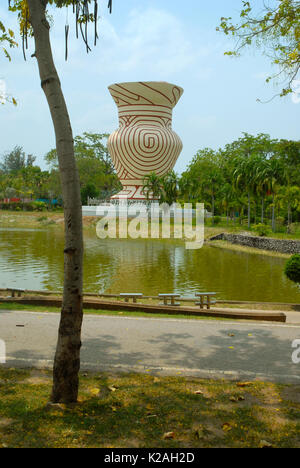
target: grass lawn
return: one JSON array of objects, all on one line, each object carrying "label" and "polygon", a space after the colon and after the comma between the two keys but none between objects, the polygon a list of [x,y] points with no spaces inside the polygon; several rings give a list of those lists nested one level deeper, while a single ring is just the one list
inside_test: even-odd
[{"label": "grass lawn", "polygon": [[[118,316],[136,317],[157,318],[168,318],[179,319],[202,320],[233,320],[230,318],[226,318],[203,316],[192,316],[180,314],[176,315],[166,314],[160,314],[146,313],[138,311],[121,311],[99,310],[86,309],[83,312],[88,315],[95,315]],[[0,310],[22,311],[39,312],[59,313],[62,311],[58,308],[54,307],[42,306],[38,306],[23,304],[14,303],[10,302],[8,303],[2,302],[4,303],[0,303]]]},{"label": "grass lawn", "polygon": [[[21,212],[14,211],[0,210],[0,228],[17,228],[46,229],[49,227],[57,227],[62,229],[64,226],[64,215],[62,210],[58,211],[29,212],[19,211]],[[224,220],[220,223],[212,225],[211,220],[207,220],[205,227],[205,239],[207,239],[223,232],[234,233],[245,232],[249,231],[247,225],[231,222],[228,223]],[[293,225],[292,232],[291,234],[286,233],[286,229],[283,227],[280,228],[280,232],[273,233],[270,228],[268,235],[268,237],[283,239],[291,239],[300,240],[300,223],[298,223]],[[95,230],[99,218],[94,216],[83,216],[83,226],[85,230]],[[258,235],[256,231],[251,229],[250,233],[253,235]],[[172,219],[170,224],[173,225]]]},{"label": "grass lawn", "polygon": [[[254,228],[252,223],[250,231],[247,225],[244,224],[242,225],[238,223],[235,224],[231,222],[227,223],[223,221],[216,225],[212,225],[210,220],[208,220],[205,225],[205,238],[209,238],[223,232],[233,233],[237,234],[241,232],[250,234],[255,236],[259,236],[258,232]],[[271,228],[270,226],[266,237],[281,239],[296,240],[300,240],[300,223],[293,224],[291,229],[291,233],[286,233],[286,226],[280,226],[277,232],[272,232]]]},{"label": "grass lawn", "polygon": [[218,381],[176,377],[157,377],[153,375],[125,374],[81,374],[79,403],[75,405],[57,405],[46,407],[51,389],[51,372],[43,370],[19,370],[0,367],[0,447],[25,448],[50,447],[90,447],[121,448],[125,447],[166,448],[228,447],[300,447],[300,387],[258,382],[239,383],[222,380]]}]

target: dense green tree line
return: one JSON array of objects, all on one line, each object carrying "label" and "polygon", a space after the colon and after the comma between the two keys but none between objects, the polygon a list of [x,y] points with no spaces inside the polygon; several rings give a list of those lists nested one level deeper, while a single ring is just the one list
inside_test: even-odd
[{"label": "dense green tree line", "polygon": [[[199,150],[180,177],[173,171],[162,178],[153,173],[149,174],[144,181],[144,191],[149,197],[153,196],[163,202],[171,204],[175,201],[182,202],[204,202],[207,210],[211,212],[214,220],[221,216],[245,224],[250,228],[252,224],[269,224],[274,232],[277,225],[286,225],[289,231],[292,222],[300,220],[300,141],[275,140],[266,134],[251,135],[244,132],[242,137],[218,150],[207,148]],[[61,198],[61,191],[56,150],[49,151],[44,157],[50,169],[45,171],[35,165],[35,156],[25,154],[21,147],[16,146],[10,153],[3,155],[0,167],[0,199],[17,197],[22,199]],[[107,134],[85,133],[75,138],[75,155],[79,171],[83,205],[87,203],[87,197],[108,198],[120,189],[120,185],[107,150]]]},{"label": "dense green tree line", "polygon": [[[43,171],[39,166],[35,165],[35,157],[32,155],[26,155],[21,146],[16,146],[12,151],[3,155],[0,165],[0,199],[12,198],[29,199],[61,199],[61,189],[56,150],[51,150],[46,154],[45,159],[50,169]],[[120,184],[116,175],[106,147],[107,134],[101,134],[85,133],[81,136],[75,137],[74,142],[75,155],[79,171],[82,197],[82,203],[86,205],[88,197],[99,197],[104,200],[120,189]]]},{"label": "dense green tree line", "polygon": [[59,182],[56,174],[48,171],[42,171],[39,166],[35,165],[35,158],[32,154],[26,155],[21,146],[16,146],[12,151],[3,155],[0,167],[0,199],[6,199],[19,198],[22,200],[29,199],[46,198],[58,196],[60,192]]},{"label": "dense green tree line", "polygon": [[161,201],[174,202],[204,202],[207,210],[211,212],[213,217],[222,216],[240,222],[245,221],[250,229],[252,223],[271,224],[272,230],[276,231],[276,221],[281,224],[286,224],[288,231],[293,221],[299,221],[300,215],[300,141],[272,140],[269,135],[261,134],[255,136],[244,133],[242,137],[235,141],[216,151],[209,148],[199,150],[185,171],[178,177],[173,173],[164,178],[159,178],[153,173],[146,177],[144,181],[144,190],[146,194],[154,193]]}]

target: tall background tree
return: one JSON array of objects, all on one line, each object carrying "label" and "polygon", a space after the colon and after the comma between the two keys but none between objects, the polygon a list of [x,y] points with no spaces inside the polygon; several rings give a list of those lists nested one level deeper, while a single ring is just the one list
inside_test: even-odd
[{"label": "tall background tree", "polygon": [[[243,224],[246,220],[249,230],[256,222],[259,217],[262,224],[269,222],[274,232],[276,228],[276,214],[280,215],[282,225],[286,220],[287,231],[291,229],[292,221],[299,220],[299,201],[298,193],[300,185],[300,141],[275,140],[266,134],[251,135],[243,132],[243,136],[217,151],[207,148],[199,150],[179,180],[180,193],[177,195],[181,202],[204,202],[207,209],[220,216],[226,215],[227,225],[230,218],[237,219]],[[244,220],[244,212],[247,216]]]},{"label": "tall background tree", "polygon": [[16,147],[10,152],[5,154],[3,158],[3,162],[0,165],[0,169],[5,173],[12,173],[17,172],[27,167],[32,167],[36,159],[32,154],[26,155],[22,147],[18,146],[14,146]]},{"label": "tall background tree", "polygon": [[[293,91],[293,83],[299,73],[300,63],[300,0],[277,0],[269,3],[261,1],[258,8],[257,2],[242,0],[239,20],[235,23],[231,17],[222,17],[220,25],[217,29],[232,37],[235,42],[235,49],[224,53],[231,56],[239,56],[244,49],[255,46],[261,49],[270,58],[272,65],[277,66],[278,72],[268,77],[266,81],[284,79],[285,84],[281,90],[279,96],[285,96]],[[292,188],[293,177],[291,173],[289,164],[283,164],[283,154],[286,159],[293,150],[293,143],[291,147],[282,140],[277,149],[281,154],[281,159],[273,158],[268,161],[262,161],[263,166],[258,175],[258,189],[262,197],[262,221],[264,217],[264,197],[266,190],[272,194],[272,230],[275,231],[275,207],[277,190],[282,182],[287,186],[281,191],[281,200],[284,201],[284,193],[287,198],[288,220],[288,231],[291,223],[291,205],[297,206],[297,189]],[[299,142],[295,142],[296,151],[293,155],[299,154],[297,148]]]},{"label": "tall background tree", "polygon": [[[117,176],[111,159],[108,152],[107,145],[108,134],[99,134],[84,132],[83,135],[76,136],[74,139],[74,153],[79,173],[81,192],[85,196],[82,196],[82,203],[86,205],[88,196],[91,197],[98,196],[102,199],[106,199],[121,189],[121,185]],[[58,166],[57,149],[53,149],[46,154],[45,159],[47,163],[53,170],[57,170]],[[94,189],[90,190],[93,185]]]}]

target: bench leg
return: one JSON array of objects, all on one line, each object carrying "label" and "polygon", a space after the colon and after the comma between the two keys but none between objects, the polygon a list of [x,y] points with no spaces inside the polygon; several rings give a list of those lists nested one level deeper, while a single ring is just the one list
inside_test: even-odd
[{"label": "bench leg", "polygon": [[210,296],[208,296],[207,299],[207,309],[210,309]]},{"label": "bench leg", "polygon": [[134,296],[133,301],[134,304],[135,302],[136,304],[137,300]]}]

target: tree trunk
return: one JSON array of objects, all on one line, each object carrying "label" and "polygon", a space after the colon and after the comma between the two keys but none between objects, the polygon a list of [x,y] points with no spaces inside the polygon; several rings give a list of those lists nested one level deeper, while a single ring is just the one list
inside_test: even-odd
[{"label": "tree trunk", "polygon": [[49,0],[27,0],[30,14],[30,20],[33,30],[36,50],[35,55],[37,59],[42,88],[46,96],[54,126],[64,205],[65,233],[64,268],[64,289],[57,347],[55,356],[53,376],[53,386],[51,398],[51,402],[76,402],[78,395],[78,376],[80,365],[81,332],[82,320],[82,275],[83,253],[82,218],[82,213],[79,178],[74,155],[74,147],[73,136],[70,121],[59,78],[53,60],[49,32],[49,25],[45,15],[45,10]]},{"label": "tree trunk", "polygon": [[261,212],[261,223],[264,224],[264,197],[262,197]]},{"label": "tree trunk", "polygon": [[275,212],[275,196],[273,193],[272,201],[273,199],[272,210],[272,230],[274,233],[276,229]]},{"label": "tree trunk", "polygon": [[291,204],[292,203],[288,202],[288,226],[290,226],[291,222]]},{"label": "tree trunk", "polygon": [[291,204],[289,200],[288,205],[288,217],[287,232],[289,235],[291,228],[290,230],[291,226]]},{"label": "tree trunk", "polygon": [[248,227],[250,230],[251,226],[251,208],[250,193],[248,193]]}]

